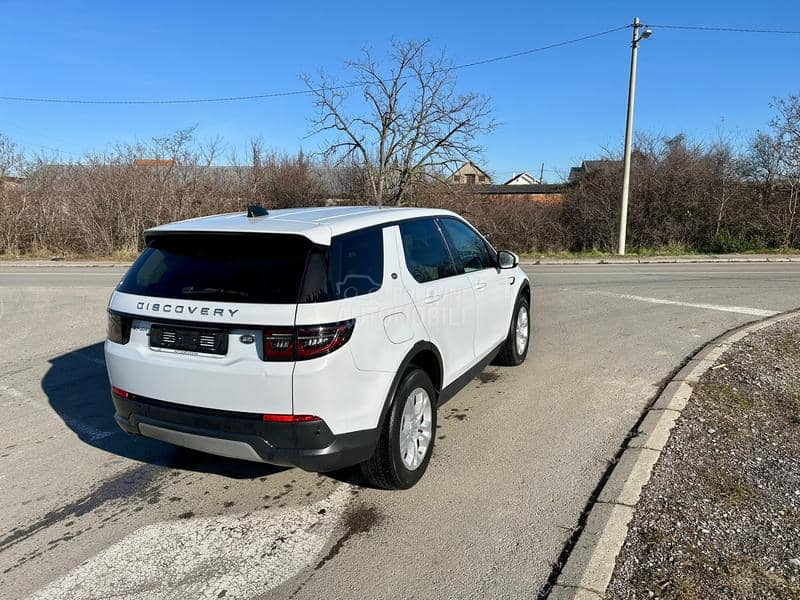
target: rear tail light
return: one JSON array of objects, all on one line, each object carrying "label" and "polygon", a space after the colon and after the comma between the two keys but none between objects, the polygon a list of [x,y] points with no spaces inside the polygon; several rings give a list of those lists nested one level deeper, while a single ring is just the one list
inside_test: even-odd
[{"label": "rear tail light", "polygon": [[320,356],[331,352],[345,344],[349,339],[352,333],[355,320],[350,320],[338,323],[311,327],[303,326],[297,328],[297,336],[296,351],[297,359],[301,360]]},{"label": "rear tail light", "polygon": [[264,356],[265,360],[278,361],[292,361],[294,356],[295,338],[294,327],[284,327],[282,328],[272,328],[264,331]]},{"label": "rear tail light", "polygon": [[108,314],[107,329],[107,338],[111,341],[120,344],[126,344],[129,342],[132,323],[132,319],[109,312]]},{"label": "rear tail light", "polygon": [[111,388],[112,394],[113,394],[126,399],[130,397],[130,393],[120,388],[113,386]]},{"label": "rear tail light", "polygon": [[306,422],[321,421],[320,417],[309,415],[278,414],[265,414],[261,416],[264,422],[272,422],[289,423]]},{"label": "rear tail light", "polygon": [[284,361],[305,360],[325,355],[343,346],[350,338],[354,329],[355,319],[322,325],[279,328],[269,328],[264,331],[264,359],[268,361]]}]

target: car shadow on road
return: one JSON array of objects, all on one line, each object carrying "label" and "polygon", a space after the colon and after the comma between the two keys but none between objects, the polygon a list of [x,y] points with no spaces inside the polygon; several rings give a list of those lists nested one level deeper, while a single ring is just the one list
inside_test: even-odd
[{"label": "car shadow on road", "polygon": [[53,409],[70,429],[85,443],[117,456],[160,466],[184,470],[211,473],[240,479],[262,477],[285,470],[285,468],[260,463],[224,458],[182,448],[141,436],[130,435],[120,429],[114,419],[114,408],[110,395],[110,387],[106,370],[102,343],[97,343],[50,359],[50,367],[42,379],[41,385]]}]

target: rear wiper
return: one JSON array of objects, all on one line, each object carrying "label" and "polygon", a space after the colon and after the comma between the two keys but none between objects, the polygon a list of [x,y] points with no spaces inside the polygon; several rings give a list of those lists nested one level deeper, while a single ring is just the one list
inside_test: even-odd
[{"label": "rear wiper", "polygon": [[182,288],[182,293],[186,296],[222,296],[249,297],[249,294],[245,292],[220,288],[207,287],[207,288],[196,289],[191,286]]}]

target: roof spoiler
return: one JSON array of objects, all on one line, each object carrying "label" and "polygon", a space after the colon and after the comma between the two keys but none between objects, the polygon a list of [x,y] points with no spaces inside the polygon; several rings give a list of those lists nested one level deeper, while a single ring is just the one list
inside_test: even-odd
[{"label": "roof spoiler", "polygon": [[252,205],[248,205],[247,210],[247,217],[252,218],[259,217],[268,216],[268,211],[260,205],[254,204]]}]

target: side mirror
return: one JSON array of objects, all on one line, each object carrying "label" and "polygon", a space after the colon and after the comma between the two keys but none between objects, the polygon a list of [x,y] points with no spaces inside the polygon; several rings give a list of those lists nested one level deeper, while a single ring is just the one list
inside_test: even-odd
[{"label": "side mirror", "polygon": [[500,250],[498,253],[498,261],[500,269],[508,269],[513,268],[517,266],[519,262],[518,256],[512,252],[505,250]]}]

